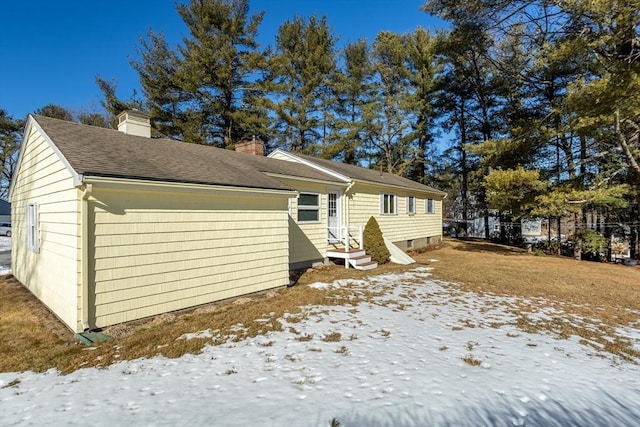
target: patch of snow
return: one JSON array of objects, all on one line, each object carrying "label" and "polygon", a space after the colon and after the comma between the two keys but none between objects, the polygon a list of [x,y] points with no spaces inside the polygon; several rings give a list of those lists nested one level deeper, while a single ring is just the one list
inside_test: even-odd
[{"label": "patch of snow", "polygon": [[315,289],[321,289],[319,290],[329,289],[337,287],[332,283],[315,282],[308,285],[308,286]]},{"label": "patch of snow", "polygon": [[208,329],[206,330],[200,331],[193,333],[188,333],[184,334],[177,338],[178,339],[184,339],[188,340],[195,339],[200,339],[213,338],[213,333]]},{"label": "patch of snow", "polygon": [[[12,246],[12,238],[10,237],[4,236],[0,236],[0,252],[3,252],[10,251]],[[11,265],[9,264],[7,265],[0,265],[0,276],[2,275],[11,274],[12,272]]]},{"label": "patch of snow", "polygon": [[0,251],[7,251],[11,250],[12,246],[12,238],[10,237],[4,236],[0,236]]},{"label": "patch of snow", "polygon": [[[307,306],[305,316],[286,315],[280,319],[283,329],[239,342],[205,347],[201,354],[172,359],[162,357],[124,361],[102,369],[88,368],[63,376],[52,370],[39,374],[29,372],[0,374],[0,403],[3,425],[81,425],[87,420],[68,416],[70,412],[95,407],[101,415],[91,419],[91,425],[211,425],[262,425],[327,426],[334,416],[344,425],[456,426],[506,425],[636,425],[640,415],[640,366],[613,356],[594,355],[592,349],[580,344],[577,336],[563,341],[548,334],[531,334],[516,330],[514,310],[522,302],[515,298],[466,293],[445,282],[430,280],[426,270],[376,276],[360,281],[339,281],[333,284],[314,284],[314,288],[347,287],[355,294],[367,292],[378,296],[354,306]],[[626,337],[637,343],[640,339],[637,329],[625,328]],[[297,339],[302,336],[312,336],[311,342]],[[339,334],[339,341],[323,340]],[[493,322],[505,324],[499,328],[488,325]],[[188,335],[207,334],[203,331]]]}]

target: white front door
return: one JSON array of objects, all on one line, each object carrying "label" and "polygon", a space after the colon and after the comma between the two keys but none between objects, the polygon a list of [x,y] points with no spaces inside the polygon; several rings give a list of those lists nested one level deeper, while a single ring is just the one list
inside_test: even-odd
[{"label": "white front door", "polygon": [[329,243],[336,243],[341,241],[342,232],[341,231],[342,226],[341,219],[341,195],[340,191],[334,190],[329,190],[328,193],[327,200],[328,216],[327,214],[328,238]]}]

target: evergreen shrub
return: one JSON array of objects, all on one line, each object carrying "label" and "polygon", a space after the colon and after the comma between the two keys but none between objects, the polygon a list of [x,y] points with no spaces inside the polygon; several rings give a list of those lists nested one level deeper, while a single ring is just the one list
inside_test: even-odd
[{"label": "evergreen shrub", "polygon": [[382,233],[376,220],[372,215],[366,224],[363,232],[364,248],[369,256],[371,256],[372,260],[378,263],[379,265],[388,262],[390,258],[390,253],[384,242]]}]

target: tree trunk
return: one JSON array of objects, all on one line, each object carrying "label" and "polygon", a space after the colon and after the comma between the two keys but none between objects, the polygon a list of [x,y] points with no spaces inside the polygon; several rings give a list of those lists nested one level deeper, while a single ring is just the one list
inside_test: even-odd
[{"label": "tree trunk", "polygon": [[562,218],[558,216],[557,221],[557,243],[558,241],[557,249],[556,251],[558,256],[561,255],[561,241],[562,243],[561,236],[561,222]]},{"label": "tree trunk", "polygon": [[581,247],[582,241],[580,237],[580,232],[582,224],[582,209],[580,208],[578,212],[574,213],[574,258],[577,260],[581,260],[582,253],[581,252]]},{"label": "tree trunk", "polygon": [[468,170],[466,146],[466,123],[464,99],[462,98],[460,108],[460,117],[459,121],[460,133],[460,155],[462,179],[461,186],[462,210],[463,227],[466,235],[468,231],[469,207],[468,196]]},{"label": "tree trunk", "polygon": [[484,215],[484,229],[485,239],[490,239],[490,233],[489,214],[488,209],[485,207],[483,211]]},{"label": "tree trunk", "polygon": [[498,217],[500,221],[500,235],[499,239],[500,243],[504,243],[503,244],[507,242],[507,236],[505,222],[506,224],[506,217],[501,210],[498,213]]}]

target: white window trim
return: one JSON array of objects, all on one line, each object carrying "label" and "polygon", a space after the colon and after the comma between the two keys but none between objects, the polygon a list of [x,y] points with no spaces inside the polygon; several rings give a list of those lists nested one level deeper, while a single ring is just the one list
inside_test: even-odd
[{"label": "white window trim", "polygon": [[[298,214],[296,219],[298,223],[308,224],[313,223],[321,223],[321,199],[319,193],[309,192],[302,192],[302,191],[298,193],[298,202],[297,206]],[[299,214],[300,210],[307,211],[318,211],[318,220],[299,220]],[[309,195],[316,196],[318,205],[300,205],[299,200],[301,195]]]},{"label": "white window trim", "polygon": [[[425,199],[425,213],[428,214],[435,214],[435,200],[433,199]],[[429,210],[429,201],[431,201],[431,206],[432,208],[433,209]]]},{"label": "white window trim", "polygon": [[[380,214],[383,215],[397,215],[398,213],[398,197],[396,194],[390,193],[381,193],[380,196]],[[393,212],[385,212],[384,209],[384,200],[385,196],[388,196],[393,197]]]},{"label": "white window trim", "polygon": [[[407,196],[406,199],[406,213],[410,215],[415,215],[416,211],[416,198],[413,196]],[[410,208],[410,202],[409,204],[410,199],[413,199],[413,205],[411,210]]]},{"label": "white window trim", "polygon": [[35,253],[39,253],[39,226],[38,205],[34,203],[28,203],[26,207],[26,219],[25,223],[26,227],[26,243],[27,249]]}]

